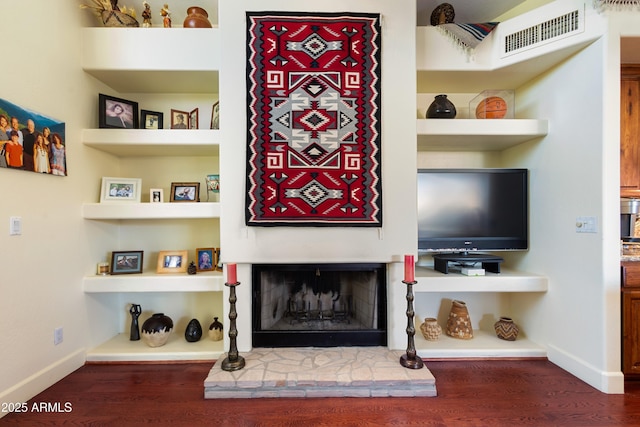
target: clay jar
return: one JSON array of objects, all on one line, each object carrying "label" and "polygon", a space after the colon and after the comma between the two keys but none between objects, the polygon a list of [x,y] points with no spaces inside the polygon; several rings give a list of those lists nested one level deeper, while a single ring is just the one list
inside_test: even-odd
[{"label": "clay jar", "polygon": [[517,337],[519,332],[519,328],[514,322],[512,318],[503,316],[494,324],[495,331],[498,338],[508,341],[515,341]]},{"label": "clay jar", "polygon": [[426,114],[426,118],[433,118],[452,119],[456,117],[457,112],[454,104],[449,100],[445,94],[442,94],[435,96],[434,101],[430,105],[427,110]]},{"label": "clay jar", "polygon": [[223,327],[222,323],[218,321],[218,317],[214,317],[214,320],[209,327],[209,336],[211,340],[215,341],[219,341],[223,339]]},{"label": "clay jar", "polygon": [[437,318],[424,318],[424,322],[420,325],[420,329],[424,338],[429,341],[437,341],[441,334],[442,330],[441,326],[437,322]]},{"label": "clay jar", "polygon": [[447,323],[446,334],[454,338],[463,339],[473,339],[473,330],[468,310],[465,302],[457,300],[453,300],[452,303],[451,309]]},{"label": "clay jar", "polygon": [[204,8],[193,6],[187,9],[187,15],[183,23],[183,27],[188,28],[212,28],[212,25],[208,19],[208,14]]},{"label": "clay jar", "polygon": [[155,313],[143,323],[141,336],[143,341],[150,347],[159,347],[164,345],[168,340],[173,328],[173,322],[171,318],[161,313]]}]

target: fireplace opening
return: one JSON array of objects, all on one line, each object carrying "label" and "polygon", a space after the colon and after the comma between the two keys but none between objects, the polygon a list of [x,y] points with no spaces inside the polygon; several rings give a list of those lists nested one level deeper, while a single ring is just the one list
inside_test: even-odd
[{"label": "fireplace opening", "polygon": [[289,347],[387,346],[386,287],[386,265],[377,263],[357,263],[349,264],[253,264],[252,271],[253,308],[252,335],[252,347]]}]

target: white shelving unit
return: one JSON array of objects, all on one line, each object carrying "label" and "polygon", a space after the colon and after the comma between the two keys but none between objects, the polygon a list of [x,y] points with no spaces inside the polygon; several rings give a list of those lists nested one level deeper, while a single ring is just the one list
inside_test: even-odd
[{"label": "white shelving unit", "polygon": [[200,272],[195,275],[175,274],[162,274],[148,273],[128,275],[89,276],[85,276],[83,280],[84,293],[125,293],[160,292],[223,292],[224,280],[220,272]]},{"label": "white shelving unit", "polygon": [[189,203],[166,203],[87,203],[82,205],[84,219],[103,220],[148,219],[177,219],[220,218],[220,204],[211,202]]},{"label": "white shelving unit", "polygon": [[548,289],[548,279],[543,276],[522,272],[507,270],[503,270],[498,274],[486,272],[484,276],[467,276],[453,272],[448,274],[444,274],[431,268],[420,267],[416,269],[416,281],[418,282],[414,287],[414,293],[427,292],[546,292]]}]

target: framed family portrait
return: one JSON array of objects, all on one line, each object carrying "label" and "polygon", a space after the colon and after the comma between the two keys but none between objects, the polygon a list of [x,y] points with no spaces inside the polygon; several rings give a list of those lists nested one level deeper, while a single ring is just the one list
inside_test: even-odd
[{"label": "framed family portrait", "polygon": [[163,113],[145,110],[141,110],[141,129],[150,129],[152,130],[163,129]]},{"label": "framed family portrait", "polygon": [[136,129],[139,127],[138,120],[138,103],[136,102],[103,94],[99,94],[99,128],[117,128]]},{"label": "framed family portrait", "polygon": [[212,271],[215,269],[216,259],[216,248],[196,248],[196,257],[197,261],[196,270],[199,271]]},{"label": "framed family portrait", "polygon": [[171,186],[170,202],[198,202],[199,198],[200,182],[185,182],[183,183],[172,183]]},{"label": "framed family portrait", "polygon": [[188,256],[186,250],[182,250],[178,251],[160,251],[158,256],[157,267],[157,273],[183,273],[187,271],[188,263]]},{"label": "framed family portrait", "polygon": [[121,274],[129,274],[142,273],[143,265],[143,251],[113,251],[111,259],[111,270],[110,274],[114,275]]},{"label": "framed family portrait", "polygon": [[101,203],[110,202],[128,202],[139,203],[141,199],[141,179],[135,178],[102,177],[101,197],[100,200]]},{"label": "framed family portrait", "polygon": [[151,190],[150,188],[149,199],[150,203],[160,203],[164,202],[163,189],[153,188]]},{"label": "framed family portrait", "polygon": [[211,122],[210,129],[218,130],[219,128],[219,101],[214,103],[212,109]]},{"label": "framed family portrait", "polygon": [[198,129],[199,119],[199,112],[198,108],[193,109],[189,114],[189,129]]},{"label": "framed family portrait", "polygon": [[189,119],[189,112],[171,109],[171,129],[188,129]]}]

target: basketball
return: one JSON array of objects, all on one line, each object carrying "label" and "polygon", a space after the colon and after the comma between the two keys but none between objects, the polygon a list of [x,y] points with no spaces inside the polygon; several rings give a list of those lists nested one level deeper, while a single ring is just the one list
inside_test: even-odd
[{"label": "basketball", "polygon": [[486,98],[479,103],[476,108],[476,118],[481,119],[499,119],[504,118],[507,112],[507,104],[505,100],[499,97],[495,96],[490,97]]}]

